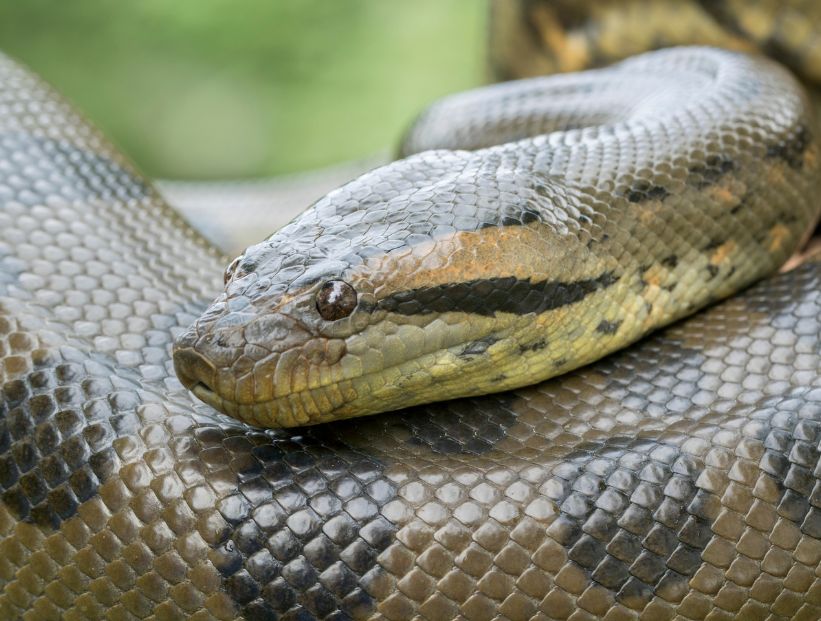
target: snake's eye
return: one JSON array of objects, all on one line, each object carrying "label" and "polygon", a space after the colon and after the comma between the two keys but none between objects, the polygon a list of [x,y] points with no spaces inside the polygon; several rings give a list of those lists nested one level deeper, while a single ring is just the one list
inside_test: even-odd
[{"label": "snake's eye", "polygon": [[350,284],[340,280],[333,280],[324,283],[317,294],[316,303],[317,310],[322,318],[328,321],[334,321],[349,316],[353,311],[357,303],[357,293]]},{"label": "snake's eye", "polygon": [[227,284],[232,277],[238,266],[242,257],[242,254],[233,260],[226,269],[224,273],[224,284]]}]

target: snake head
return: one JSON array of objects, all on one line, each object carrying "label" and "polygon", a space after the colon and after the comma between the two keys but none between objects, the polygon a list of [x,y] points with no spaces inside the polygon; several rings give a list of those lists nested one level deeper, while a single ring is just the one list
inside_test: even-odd
[{"label": "snake head", "polygon": [[228,414],[255,424],[272,427],[286,427],[316,422],[312,417],[335,408],[343,401],[335,391],[320,388],[341,377],[339,366],[347,351],[346,338],[364,328],[369,322],[367,299],[341,278],[342,269],[334,263],[312,261],[309,253],[293,252],[290,234],[285,232],[249,248],[225,269],[225,290],[175,343],[174,364],[178,377],[199,399]]}]

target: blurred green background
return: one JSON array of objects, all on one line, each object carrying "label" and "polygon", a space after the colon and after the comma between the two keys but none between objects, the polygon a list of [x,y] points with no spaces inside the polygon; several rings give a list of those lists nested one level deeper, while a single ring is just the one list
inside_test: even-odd
[{"label": "blurred green background", "polygon": [[178,178],[241,178],[298,171],[365,156],[395,146],[404,128],[424,105],[439,96],[482,83],[484,77],[486,0],[134,0],[127,2],[96,0],[0,0],[0,49],[24,61],[64,93],[151,176]]}]

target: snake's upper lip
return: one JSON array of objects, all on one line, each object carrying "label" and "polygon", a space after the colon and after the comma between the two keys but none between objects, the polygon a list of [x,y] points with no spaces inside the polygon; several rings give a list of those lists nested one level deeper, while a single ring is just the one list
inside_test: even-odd
[{"label": "snake's upper lip", "polygon": [[[219,399],[212,387],[216,378],[216,369],[207,359],[198,352],[190,348],[179,348],[174,351],[173,360],[176,374],[183,385],[200,398],[209,403]],[[209,397],[208,401],[199,395]]]},{"label": "snake's upper lip", "polygon": [[177,368],[177,374],[181,383],[200,400],[209,405],[217,409],[222,409],[223,399],[204,382],[187,374],[184,370]]}]

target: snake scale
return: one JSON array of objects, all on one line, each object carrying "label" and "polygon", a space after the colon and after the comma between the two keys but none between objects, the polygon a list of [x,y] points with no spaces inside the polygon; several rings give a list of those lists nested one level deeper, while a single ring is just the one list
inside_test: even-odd
[{"label": "snake scale", "polygon": [[[810,255],[799,265],[613,355],[535,386],[292,430],[255,428],[224,416],[192,396],[174,376],[171,345],[176,338],[185,347],[197,319],[222,285],[223,258],[164,203],[144,178],[50,88],[9,59],[0,60],[0,616],[6,619],[595,619],[818,619],[821,615],[821,254]],[[601,109],[593,124],[614,127],[606,159],[659,153],[662,164],[633,169],[585,203],[591,169],[566,170],[578,183],[561,191],[575,218],[556,222],[596,225],[604,194],[645,224],[663,217],[651,265],[626,259],[605,279],[590,261],[568,262],[580,287],[541,287],[580,317],[594,295],[621,287],[641,305],[595,323],[592,333],[606,339],[675,299],[682,282],[702,296],[699,306],[776,267],[812,222],[817,151],[812,123],[790,78],[770,63],[710,49],[668,51],[620,66],[637,75],[635,92]],[[389,179],[423,184],[443,166],[476,161],[477,155],[439,151],[417,156],[347,185],[289,227],[298,268],[314,250],[352,245],[338,226],[334,243],[299,246],[301,228],[355,200],[367,205],[366,183],[384,198]],[[431,240],[435,226],[501,236],[540,225],[514,183],[499,189],[514,209],[500,218],[477,199],[464,214],[405,219],[407,248]],[[316,311],[343,323],[350,303],[345,288],[335,284],[310,300]],[[589,133],[590,117],[557,120],[562,145],[602,144],[602,135]],[[603,227],[587,237],[575,229],[576,249],[630,247],[631,236]],[[692,123],[659,144],[650,139],[667,110],[673,125],[683,109]],[[381,310],[412,318],[414,296],[397,296]],[[741,79],[734,88],[705,85],[704,75],[726,70]],[[400,227],[377,226],[399,210],[394,205],[366,228],[387,241]],[[676,241],[684,218],[697,218],[696,197],[707,215],[684,241]],[[478,338],[461,352],[471,360],[487,355],[496,342]],[[503,147],[495,164],[515,178],[518,152]],[[463,181],[443,175],[438,200],[464,192]],[[244,277],[237,270],[263,275],[240,260],[228,274],[228,290]],[[435,266],[430,272],[456,283],[460,268]],[[547,177],[524,198],[558,192]],[[401,245],[360,252],[363,265]],[[538,301],[526,312],[553,312],[563,307]],[[505,313],[512,300],[485,293]],[[523,128],[496,125],[505,140]],[[416,127],[437,128],[435,110]],[[566,160],[546,159],[545,170],[561,169]],[[467,312],[465,305],[420,313]],[[536,341],[522,341],[524,351],[543,351]],[[551,139],[534,142],[546,154]],[[543,84],[576,84],[574,77]],[[704,294],[706,282],[724,283]],[[308,286],[323,287],[327,273]]]}]

